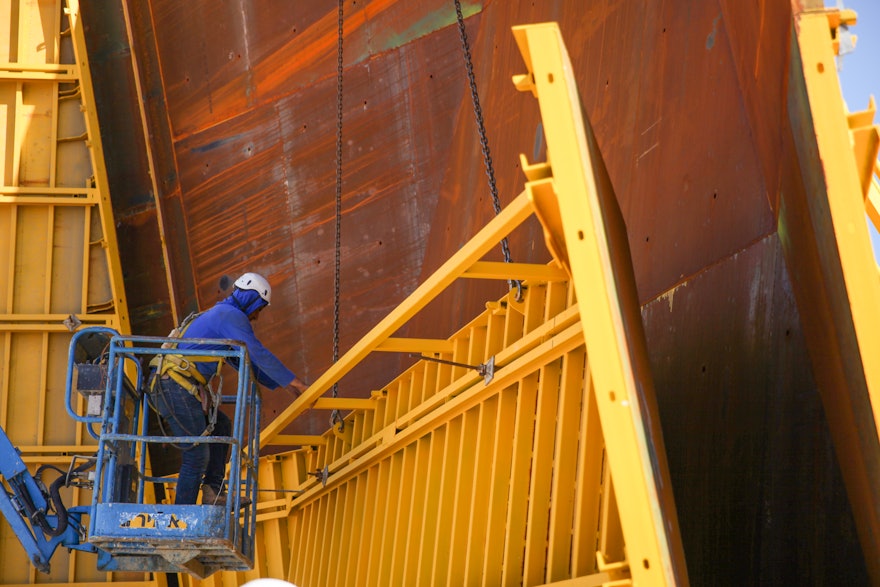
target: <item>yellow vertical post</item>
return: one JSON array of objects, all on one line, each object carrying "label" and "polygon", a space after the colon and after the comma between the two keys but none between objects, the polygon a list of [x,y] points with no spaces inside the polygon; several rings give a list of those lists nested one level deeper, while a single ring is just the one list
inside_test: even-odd
[{"label": "yellow vertical post", "polygon": [[[642,411],[651,405],[653,390],[644,355],[644,341],[625,232],[616,201],[588,121],[583,120],[572,68],[556,23],[513,28],[529,73],[515,78],[518,88],[537,95],[546,135],[556,197],[561,217],[566,251],[581,313],[582,325],[611,472],[615,483],[632,579],[635,584],[668,585],[688,583],[661,438],[650,436],[648,430],[660,431],[659,422],[649,427],[648,422],[656,413]],[[659,471],[662,479],[655,478],[654,470]]]}]

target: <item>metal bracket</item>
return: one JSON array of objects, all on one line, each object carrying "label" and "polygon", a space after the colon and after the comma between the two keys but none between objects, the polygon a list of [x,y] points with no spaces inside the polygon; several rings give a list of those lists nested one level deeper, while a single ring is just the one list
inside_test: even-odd
[{"label": "metal bracket", "polygon": [[327,481],[329,477],[329,467],[325,466],[323,470],[317,470],[312,472],[308,472],[307,474],[315,477],[321,481],[322,486],[326,486]]},{"label": "metal bracket", "polygon": [[411,354],[410,356],[416,357],[425,360],[476,370],[484,379],[484,384],[487,385],[491,382],[494,376],[495,368],[495,358],[493,355],[485,364],[473,365],[446,360],[428,356],[421,354]]}]

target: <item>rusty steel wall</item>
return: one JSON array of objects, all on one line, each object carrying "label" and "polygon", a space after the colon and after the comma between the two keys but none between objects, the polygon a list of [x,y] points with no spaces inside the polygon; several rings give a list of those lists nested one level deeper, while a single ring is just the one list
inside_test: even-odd
[{"label": "rusty steel wall", "polygon": [[[542,157],[543,145],[537,108],[517,95],[509,79],[520,67],[510,25],[557,20],[573,62],[586,114],[593,126],[626,222],[690,577],[694,584],[865,584],[866,571],[819,397],[778,228],[780,192],[802,189],[787,103],[794,2],[575,0],[522,2],[464,1],[476,75],[502,204],[519,192],[523,179],[517,156]],[[172,319],[155,206],[162,211],[177,311],[209,306],[226,294],[238,272],[253,269],[269,276],[276,298],[257,324],[257,332],[298,374],[313,381],[332,360],[336,99],[336,2],[151,0],[127,4],[134,49],[129,46],[120,5],[84,1],[84,19],[97,23],[88,36],[95,77],[107,153],[134,331],[163,335]],[[344,167],[341,267],[340,349],[344,352],[483,225],[492,213],[451,0],[345,2]],[[402,335],[427,337],[462,325],[504,291],[504,285],[467,282],[433,304],[429,319],[414,320]],[[412,358],[391,354],[340,383],[340,394],[365,397],[411,364]],[[532,223],[512,237],[513,260],[542,262],[548,259],[538,224]],[[135,56],[157,188],[151,187],[130,62]],[[285,394],[265,394],[267,420],[290,402]],[[307,419],[299,433],[320,433],[328,427],[325,413]]]}]

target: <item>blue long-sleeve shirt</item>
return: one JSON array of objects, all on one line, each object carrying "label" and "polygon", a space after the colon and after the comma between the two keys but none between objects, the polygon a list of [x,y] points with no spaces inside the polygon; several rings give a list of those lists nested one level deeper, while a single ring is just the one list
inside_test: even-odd
[{"label": "blue long-sleeve shirt", "polygon": [[[271,389],[287,386],[293,381],[296,375],[257,339],[249,320],[243,311],[227,299],[220,302],[196,318],[187,328],[183,338],[212,338],[238,340],[246,345],[251,362],[255,379],[261,384]],[[197,368],[206,378],[210,378],[215,373],[216,363],[197,363]],[[223,345],[199,345],[181,342],[177,348],[197,348],[211,350],[221,350],[227,348]],[[238,369],[237,361],[228,361],[234,368]]]}]

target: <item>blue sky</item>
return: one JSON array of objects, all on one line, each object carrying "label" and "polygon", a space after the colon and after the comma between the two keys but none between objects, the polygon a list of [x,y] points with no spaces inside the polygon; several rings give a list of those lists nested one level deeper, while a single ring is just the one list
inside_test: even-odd
[{"label": "blue sky", "polygon": [[[859,111],[867,108],[869,96],[873,95],[880,104],[880,0],[844,0],[844,6],[856,11],[858,15],[858,22],[850,31],[858,37],[854,52],[844,55],[838,73],[844,98],[850,111]],[[870,223],[869,224],[875,256],[880,260],[880,236]],[[836,0],[825,0],[826,6],[836,6]],[[875,125],[880,122],[875,114]]]}]

